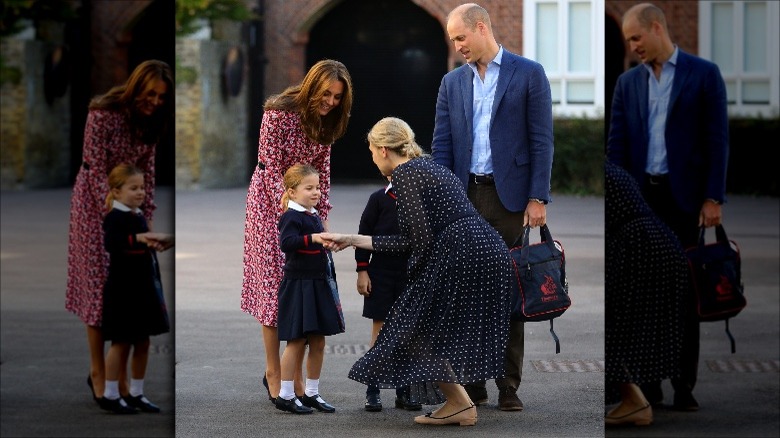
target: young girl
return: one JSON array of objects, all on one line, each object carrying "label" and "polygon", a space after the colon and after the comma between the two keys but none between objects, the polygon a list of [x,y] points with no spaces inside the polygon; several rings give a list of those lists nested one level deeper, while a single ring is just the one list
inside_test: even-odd
[{"label": "young girl", "polygon": [[[150,343],[149,336],[169,332],[169,321],[160,281],[160,274],[155,252],[170,246],[173,239],[172,235],[150,232],[140,208],[146,196],[143,171],[129,164],[120,164],[111,171],[108,180],[110,191],[106,199],[106,205],[110,210],[103,222],[105,248],[110,257],[108,275],[103,294],[102,330],[104,339],[112,342],[106,361],[106,381],[105,390],[100,402],[102,408],[118,414],[134,414],[139,409],[145,412],[160,412],[159,407],[152,403],[144,396],[143,387]],[[129,395],[120,395],[118,383],[121,370],[126,369],[131,347],[133,347]]]},{"label": "young girl", "polygon": [[[286,340],[287,344],[281,359],[281,390],[274,403],[278,409],[298,414],[312,413],[312,407],[323,412],[335,412],[335,408],[326,402],[319,394],[319,380],[324,356],[325,336],[344,332],[344,321],[335,280],[335,272],[330,252],[323,247],[319,233],[323,232],[323,226],[315,208],[321,197],[318,171],[310,165],[296,164],[285,172],[283,181],[285,190],[282,200],[283,213],[279,220],[280,246],[285,255],[284,274],[278,291],[278,340]],[[295,394],[293,381],[298,362],[297,358],[302,356],[307,342],[309,346],[306,368],[307,376],[304,395],[299,399]]]},{"label": "young girl", "polygon": [[[406,254],[377,253],[366,249],[355,248],[355,257],[358,276],[356,285],[359,294],[364,297],[362,317],[372,319],[371,347],[374,343],[393,304],[404,290],[408,257]],[[391,182],[386,187],[372,192],[361,216],[358,233],[365,235],[394,235],[401,234],[396,205],[396,196]],[[409,410],[419,410],[423,407],[409,391],[409,387],[398,387],[396,391],[395,407]],[[367,385],[365,410],[372,412],[382,411],[382,406],[379,388],[373,385]]]}]

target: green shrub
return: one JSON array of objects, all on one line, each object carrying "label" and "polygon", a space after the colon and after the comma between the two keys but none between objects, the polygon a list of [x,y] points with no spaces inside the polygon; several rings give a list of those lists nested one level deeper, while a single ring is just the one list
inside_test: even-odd
[{"label": "green shrub", "polygon": [[605,140],[604,119],[572,119],[554,119],[554,144],[555,148],[551,182],[551,190],[556,193],[584,195],[604,195],[604,178],[603,171]]},{"label": "green shrub", "polygon": [[176,34],[180,36],[189,34],[197,30],[195,26],[195,20],[200,19],[212,20],[223,19],[234,21],[245,21],[257,19],[258,15],[252,12],[242,0],[176,0]]}]

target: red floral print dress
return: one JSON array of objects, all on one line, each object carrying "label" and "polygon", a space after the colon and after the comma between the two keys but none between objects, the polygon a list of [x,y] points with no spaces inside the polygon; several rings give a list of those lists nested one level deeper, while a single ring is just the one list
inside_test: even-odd
[{"label": "red floral print dress", "polygon": [[104,247],[102,223],[108,211],[105,203],[108,192],[108,175],[115,166],[122,163],[130,163],[144,171],[146,198],[141,208],[147,221],[151,224],[154,209],[155,169],[155,144],[145,144],[133,134],[126,116],[119,112],[104,110],[89,110],[85,127],[82,165],[77,175],[71,198],[68,252],[68,269],[65,308],[76,315],[89,326],[101,326],[103,288],[108,274],[109,256]]},{"label": "red floral print dress", "polygon": [[243,283],[241,301],[241,310],[255,317],[262,325],[276,327],[278,312],[278,289],[283,276],[284,256],[280,248],[278,222],[282,212],[280,201],[283,193],[283,174],[290,167],[298,163],[310,164],[320,172],[321,199],[316,208],[323,222],[327,220],[328,213],[332,207],[329,201],[330,179],[330,145],[323,145],[309,139],[303,131],[298,113],[289,111],[267,110],[263,116],[259,138],[258,165],[253,174],[247,193],[245,230]]}]

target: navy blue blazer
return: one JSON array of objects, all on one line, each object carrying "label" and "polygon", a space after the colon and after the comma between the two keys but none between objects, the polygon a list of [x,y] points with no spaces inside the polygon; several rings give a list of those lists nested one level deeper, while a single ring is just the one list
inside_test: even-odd
[{"label": "navy blue blazer", "polygon": [[[667,115],[665,136],[670,185],[679,208],[690,213],[697,213],[707,198],[725,202],[726,178],[729,148],[727,105],[725,83],[716,64],[686,53],[680,50],[678,56]],[[647,183],[645,173],[647,160],[649,136],[648,125],[648,83],[649,73],[643,65],[639,65],[619,75],[613,98],[607,154],[610,161],[626,169],[635,178],[643,189]]]},{"label": "navy blue blazer", "polygon": [[[542,66],[538,63],[510,52],[504,48],[491,116],[489,133],[495,182],[499,198],[507,210],[518,212],[525,210],[529,198],[537,198],[549,202],[551,173],[554,149],[551,94],[549,82]],[[473,141],[473,70],[465,64],[443,76],[438,94],[431,155],[436,162],[451,169],[467,188]]]}]

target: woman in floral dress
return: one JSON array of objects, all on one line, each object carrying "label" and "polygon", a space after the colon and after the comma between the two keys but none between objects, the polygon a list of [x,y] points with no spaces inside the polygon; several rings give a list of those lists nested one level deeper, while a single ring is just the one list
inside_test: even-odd
[{"label": "woman in floral dress", "polygon": [[[244,251],[244,267],[241,310],[255,317],[261,323],[266,357],[266,369],[262,380],[272,402],[278,395],[281,384],[279,345],[277,329],[278,299],[277,295],[283,272],[284,257],[279,245],[279,233],[277,226],[281,213],[280,200],[283,193],[283,173],[296,163],[310,164],[319,171],[321,179],[321,198],[316,208],[327,230],[327,217],[332,206],[329,201],[330,177],[330,145],[345,134],[352,104],[352,79],[343,63],[333,60],[322,60],[312,66],[300,84],[289,87],[281,93],[270,97],[266,102],[259,136],[258,163],[251,180],[247,196]],[[304,390],[301,373],[296,371],[295,394],[303,394]]]},{"label": "woman in floral dress", "polygon": [[[114,87],[106,93],[96,97],[90,102],[84,136],[82,165],[78,172],[73,189],[71,200],[68,252],[68,269],[65,308],[75,314],[85,323],[90,351],[90,372],[87,381],[93,392],[93,400],[98,401],[103,394],[105,380],[104,342],[101,330],[102,294],[108,271],[109,257],[104,248],[102,222],[106,213],[105,202],[108,191],[107,174],[117,165],[123,163],[131,164],[145,171],[146,199],[141,209],[150,225],[156,207],[154,201],[155,177],[155,147],[172,117],[174,105],[173,98],[174,83],[170,67],[162,61],[148,60],[138,65],[124,84]],[[129,392],[124,371],[120,377],[120,389],[125,395]]]}]

